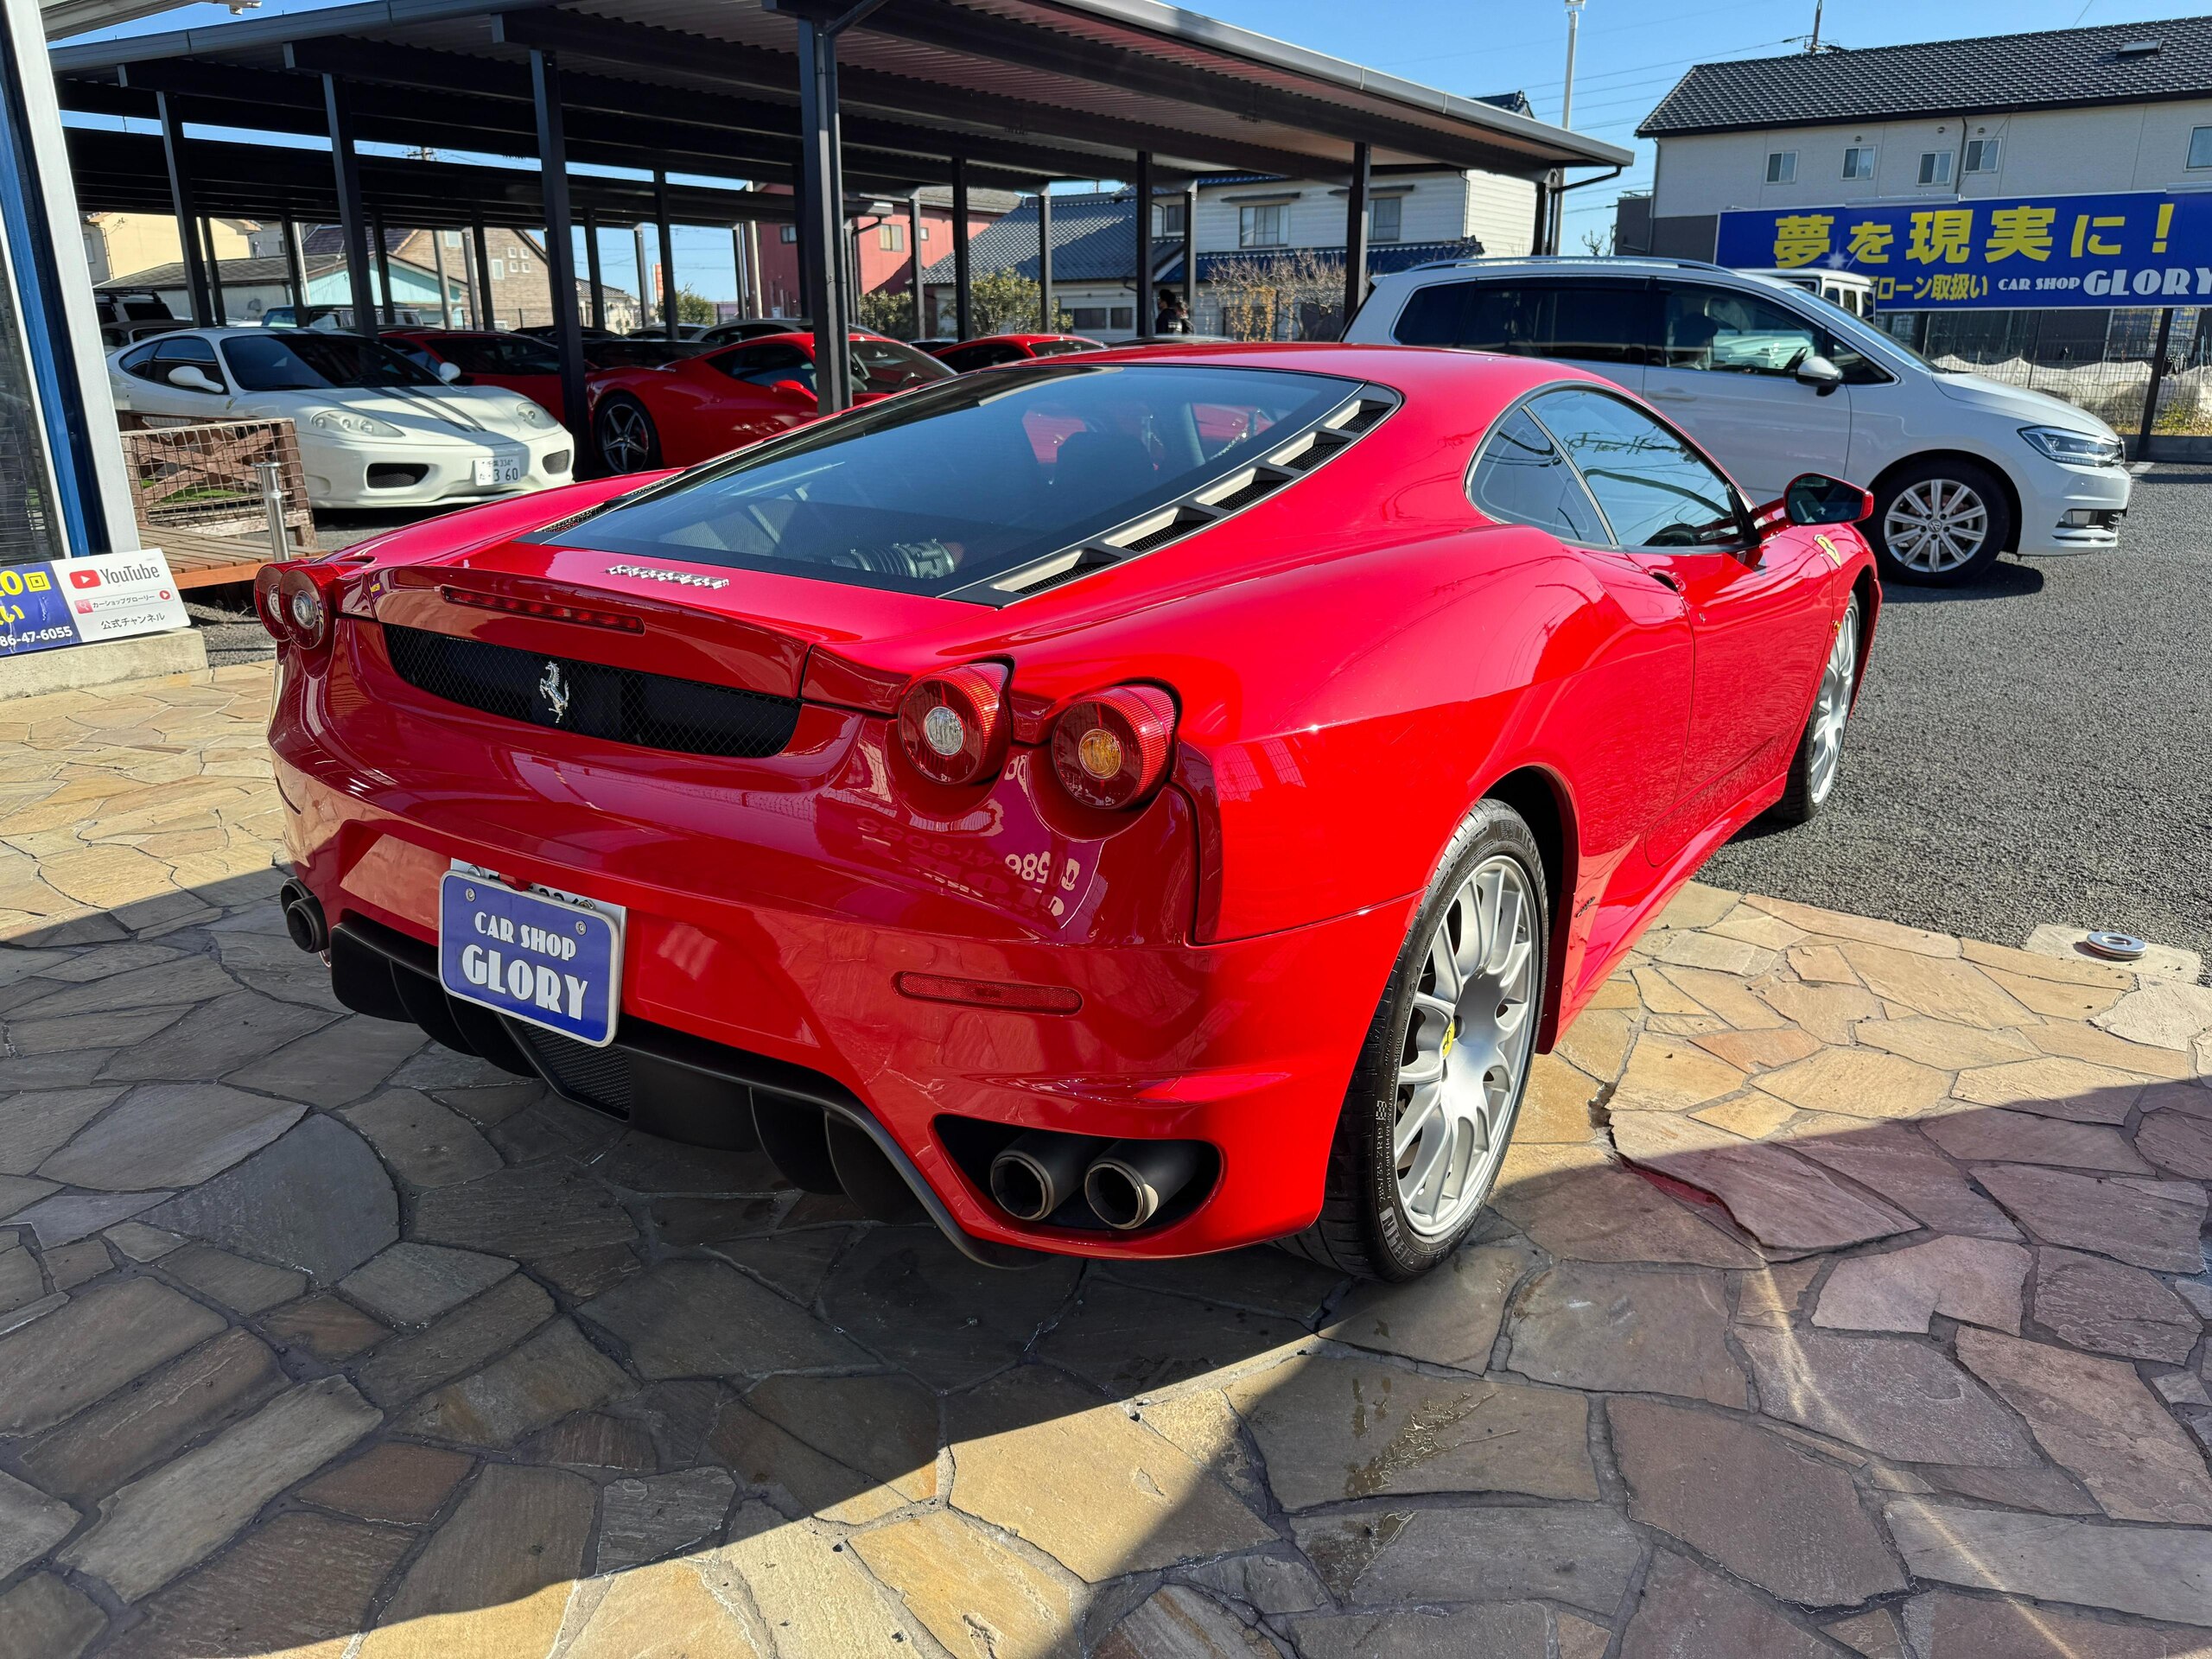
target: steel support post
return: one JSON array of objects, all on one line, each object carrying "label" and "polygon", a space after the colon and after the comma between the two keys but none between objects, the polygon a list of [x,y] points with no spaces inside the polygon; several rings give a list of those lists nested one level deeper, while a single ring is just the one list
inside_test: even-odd
[{"label": "steel support post", "polygon": [[197,226],[196,232],[203,240],[206,256],[206,267],[213,326],[220,327],[227,323],[226,297],[222,288],[214,224],[213,218],[203,218]]},{"label": "steel support post", "polygon": [[558,66],[555,54],[533,48],[530,57],[542,185],[554,339],[559,358],[563,420],[575,441],[573,475],[588,475],[598,469],[588,464],[589,427],[575,267],[573,231]]},{"label": "steel support post", "polygon": [[300,315],[308,304],[308,289],[299,225],[288,215],[282,222],[282,226],[289,287],[296,322],[304,321]]},{"label": "steel support post", "polygon": [[1191,328],[1195,334],[1198,307],[1198,279],[1195,226],[1195,219],[1198,203],[1198,186],[1194,180],[1186,184],[1185,194],[1182,246],[1183,295],[1186,315]]},{"label": "steel support post", "polygon": [[2161,309],[2149,367],[2150,372],[2140,423],[2140,435],[2136,451],[2137,459],[2148,459],[2152,446],[2161,387],[2167,371],[2175,308],[2167,307]]},{"label": "steel support post", "polygon": [[826,416],[850,405],[849,330],[839,272],[842,218],[835,115],[837,101],[835,35],[814,17],[795,15],[798,45],[802,162],[798,238],[803,302],[814,330],[817,409]]},{"label": "steel support post", "polygon": [[653,176],[655,210],[660,262],[660,290],[664,334],[671,341],[679,338],[678,292],[674,261],[672,228],[670,214],[665,170],[655,170]]},{"label": "steel support post", "polygon": [[389,257],[388,237],[383,216],[378,213],[372,215],[372,256],[379,296],[378,315],[383,327],[396,327],[397,319]]},{"label": "steel support post", "polygon": [[340,232],[348,279],[348,294],[356,331],[365,334],[374,332],[374,293],[367,245],[366,221],[362,202],[359,168],[346,87],[336,77],[326,74],[321,79],[328,134],[333,151]]},{"label": "steel support post", "polygon": [[1057,312],[1054,297],[1053,259],[1051,195],[1049,181],[1040,182],[1038,194],[1038,209],[1039,246],[1039,328],[1045,332],[1055,332]]},{"label": "steel support post", "polygon": [[587,279],[590,299],[591,326],[596,329],[605,330],[607,327],[603,275],[596,218],[593,212],[586,210],[581,215],[587,262]]},{"label": "steel support post", "polygon": [[1369,196],[1370,179],[1370,148],[1365,142],[1354,143],[1346,213],[1344,289],[1338,338],[1342,338],[1366,295],[1370,232],[1369,225]]},{"label": "steel support post", "polygon": [[185,267],[188,299],[194,325],[204,327],[214,325],[207,285],[207,276],[196,229],[198,222],[190,182],[183,164],[181,121],[168,93],[156,92],[157,115],[160,121],[173,214],[176,219]]},{"label": "steel support post", "polygon": [[477,216],[472,221],[472,244],[476,271],[477,306],[475,325],[480,330],[489,331],[495,327],[497,315],[491,276],[486,228],[482,217]]},{"label": "steel support post", "polygon": [[965,158],[952,157],[951,213],[951,237],[955,273],[956,334],[963,340],[973,337],[972,268],[969,239],[969,187]]},{"label": "steel support post", "polygon": [[1153,337],[1154,296],[1152,266],[1152,229],[1153,163],[1151,152],[1136,152],[1135,174],[1135,319],[1137,339],[1143,340]]}]

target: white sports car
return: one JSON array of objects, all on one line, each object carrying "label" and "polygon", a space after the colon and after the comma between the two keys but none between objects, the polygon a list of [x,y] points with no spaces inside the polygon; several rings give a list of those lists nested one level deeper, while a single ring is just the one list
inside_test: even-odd
[{"label": "white sports car", "polygon": [[111,355],[110,375],[118,407],[167,423],[283,418],[294,421],[313,505],[350,508],[457,504],[529,492],[570,482],[575,447],[569,433],[537,404],[510,391],[451,385],[379,341],[352,334],[226,327],[168,333]]}]

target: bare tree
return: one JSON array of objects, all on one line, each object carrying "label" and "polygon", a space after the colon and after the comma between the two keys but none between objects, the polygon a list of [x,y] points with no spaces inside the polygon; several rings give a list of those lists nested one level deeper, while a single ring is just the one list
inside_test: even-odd
[{"label": "bare tree", "polygon": [[1313,249],[1294,249],[1255,261],[1228,261],[1209,286],[1220,308],[1220,333],[1231,338],[1255,340],[1338,338],[1341,331],[1344,275],[1342,265],[1325,259]]}]

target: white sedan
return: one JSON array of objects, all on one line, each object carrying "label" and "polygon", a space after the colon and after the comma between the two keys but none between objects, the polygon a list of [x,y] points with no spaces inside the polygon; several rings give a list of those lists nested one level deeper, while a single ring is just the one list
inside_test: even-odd
[{"label": "white sedan", "polygon": [[313,505],[352,508],[460,504],[533,491],[570,482],[575,448],[570,435],[538,404],[510,391],[450,384],[378,341],[358,335],[255,328],[208,328],[168,334],[111,354],[108,365],[117,406],[162,422],[285,418],[294,422]]}]

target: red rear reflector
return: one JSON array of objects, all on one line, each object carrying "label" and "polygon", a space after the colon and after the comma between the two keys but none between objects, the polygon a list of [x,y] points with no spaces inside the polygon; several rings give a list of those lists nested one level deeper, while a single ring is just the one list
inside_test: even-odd
[{"label": "red rear reflector", "polygon": [[642,620],[635,615],[554,602],[512,597],[444,587],[440,589],[441,597],[449,603],[491,611],[588,626],[633,633],[644,632]]},{"label": "red rear reflector", "polygon": [[1081,1010],[1082,996],[1072,988],[1001,982],[903,971],[894,976],[894,985],[901,994],[915,999],[1041,1014],[1070,1014]]}]

